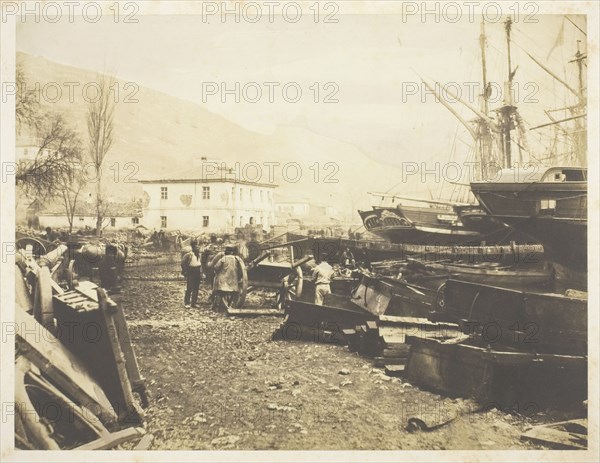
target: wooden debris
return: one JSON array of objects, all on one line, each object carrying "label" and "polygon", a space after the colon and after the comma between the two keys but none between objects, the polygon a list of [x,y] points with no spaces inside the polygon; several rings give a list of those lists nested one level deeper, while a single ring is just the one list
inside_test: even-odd
[{"label": "wooden debris", "polygon": [[35,286],[34,295],[33,313],[36,320],[44,327],[52,329],[54,318],[54,314],[52,298],[52,281],[48,267],[38,267]]},{"label": "wooden debris", "polygon": [[143,450],[149,450],[154,440],[154,435],[149,433],[143,436],[133,449],[134,450],[142,451]]},{"label": "wooden debris", "polygon": [[76,450],[103,450],[110,449],[129,441],[134,440],[145,434],[145,430],[142,428],[131,427],[103,436],[98,439],[73,449]]},{"label": "wooden debris", "polygon": [[405,365],[386,364],[384,368],[386,375],[394,377],[399,377],[403,376],[405,368]]},{"label": "wooden debris", "polygon": [[[103,389],[119,417],[119,421],[134,424],[140,423],[143,415],[142,411],[133,395],[134,390],[139,393],[142,405],[147,404],[147,400],[143,378],[141,377],[129,335],[127,325],[121,308],[108,298],[104,290],[91,282],[83,282],[76,289],[54,297],[55,303],[55,314],[60,340],[71,352],[88,365],[95,365],[94,376]],[[96,329],[86,331],[90,326]]]},{"label": "wooden debris", "polygon": [[[116,367],[119,382],[112,385],[121,397],[112,400],[123,407],[119,412],[120,421],[130,420],[142,422],[143,413],[132,393],[133,391],[128,372],[125,356],[121,347],[121,341],[120,337],[124,333],[120,333],[115,321],[114,314],[121,309],[111,300],[107,296],[106,292],[103,288],[97,287],[98,301],[101,313],[104,317],[105,326],[107,327],[107,336],[113,356],[110,360]],[[139,369],[137,373],[139,380]],[[131,353],[133,355],[132,346]],[[135,366],[137,370],[137,362]]]},{"label": "wooden debris", "polygon": [[[108,399],[99,384],[92,377],[85,366],[47,330],[39,325],[32,316],[28,315],[24,310],[15,310],[15,318],[18,329],[17,336],[17,350],[35,365],[59,387],[72,397],[78,403],[88,405],[95,410],[103,424],[110,425],[117,421],[117,417]],[[29,342],[29,336],[35,336],[35,342]]]},{"label": "wooden debris", "polygon": [[246,317],[271,316],[284,316],[284,312],[278,309],[274,308],[253,308],[249,307],[245,308],[239,308],[227,307],[227,314],[231,316]]},{"label": "wooden debris", "polygon": [[521,440],[526,440],[556,449],[587,449],[588,443],[588,438],[587,419],[574,420],[545,425],[535,426],[525,432],[521,436]]}]

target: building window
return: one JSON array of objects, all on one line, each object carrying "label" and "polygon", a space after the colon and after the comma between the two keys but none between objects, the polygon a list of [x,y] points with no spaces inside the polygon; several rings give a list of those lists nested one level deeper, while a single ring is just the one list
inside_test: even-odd
[{"label": "building window", "polygon": [[249,224],[252,225],[254,224],[254,217],[250,217],[249,220]]},{"label": "building window", "polygon": [[243,224],[243,218],[241,215],[239,218],[239,226],[241,227]]},{"label": "building window", "polygon": [[110,221],[110,225],[111,227],[115,227],[116,225],[116,218],[111,218]]},{"label": "building window", "polygon": [[24,156],[27,156],[28,154],[28,149],[26,148],[24,148]]},{"label": "building window", "polygon": [[167,216],[161,216],[161,228],[166,228],[167,226]]},{"label": "building window", "polygon": [[168,199],[168,188],[166,187],[160,187],[161,200],[165,200]]},{"label": "building window", "polygon": [[239,191],[240,195],[239,196],[241,202],[243,199],[243,190],[241,187]]},{"label": "building window", "polygon": [[260,190],[260,201],[261,203],[264,202],[263,192],[264,191]]},{"label": "building window", "polygon": [[132,220],[132,225],[139,225],[139,218],[137,217],[132,217],[131,222]]},{"label": "building window", "polygon": [[202,199],[205,200],[209,200],[210,198],[210,187],[208,186],[203,186],[202,189]]},{"label": "building window", "polygon": [[267,196],[269,203],[271,200],[271,192],[269,191],[267,191]]},{"label": "building window", "polygon": [[251,189],[250,192],[249,197],[250,195],[250,202],[253,202],[254,198],[254,190]]},{"label": "building window", "polygon": [[203,216],[203,227],[209,227],[209,216]]},{"label": "building window", "polygon": [[84,222],[85,218],[84,220],[84,217],[79,217],[79,222]]}]

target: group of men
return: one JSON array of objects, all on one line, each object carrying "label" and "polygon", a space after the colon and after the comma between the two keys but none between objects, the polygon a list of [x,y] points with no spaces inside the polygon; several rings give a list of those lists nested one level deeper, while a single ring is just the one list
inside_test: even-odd
[{"label": "group of men", "polygon": [[[239,291],[239,283],[238,279],[236,249],[234,246],[226,246],[224,253],[217,253],[206,266],[214,272],[213,287],[213,292],[217,294],[231,293]],[[205,277],[202,267],[201,249],[197,240],[191,240],[191,250],[183,255],[181,266],[181,272],[186,279],[186,288],[184,296],[184,307],[188,309],[191,308],[198,308],[198,294],[200,284]]]},{"label": "group of men", "polygon": [[[225,252],[217,253],[206,266],[214,272],[213,287],[213,294],[220,295],[239,291],[238,259],[235,246],[225,246]],[[186,279],[186,288],[184,298],[184,305],[186,309],[198,307],[198,293],[200,284],[205,277],[202,266],[201,250],[198,241],[194,239],[191,243],[191,250],[183,255],[181,265],[182,273]],[[315,259],[316,264],[311,274],[315,285],[314,304],[322,305],[326,295],[331,293],[331,281],[335,273],[335,269],[326,261],[316,254]],[[341,255],[340,265],[346,268],[355,266],[355,260],[350,249],[346,248]]]}]

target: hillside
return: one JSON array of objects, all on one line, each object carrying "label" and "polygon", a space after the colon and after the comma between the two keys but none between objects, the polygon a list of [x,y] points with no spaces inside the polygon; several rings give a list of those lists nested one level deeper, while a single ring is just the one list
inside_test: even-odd
[{"label": "hillside", "polygon": [[[384,190],[399,182],[401,169],[375,163],[353,145],[317,134],[300,126],[281,126],[272,134],[266,135],[250,131],[194,103],[176,98],[152,89],[139,86],[133,96],[134,87],[118,79],[119,97],[115,117],[115,140],[105,165],[113,170],[105,176],[112,183],[106,187],[117,197],[128,198],[142,194],[138,183],[124,183],[125,163],[134,162],[138,169],[134,179],[154,178],[183,168],[202,156],[231,164],[255,162],[262,166],[267,162],[278,162],[282,165],[275,168],[275,182],[279,184],[281,193],[288,195],[297,195],[333,205],[346,215],[359,208],[367,208],[373,199],[365,193],[370,190]],[[45,102],[47,108],[62,112],[86,140],[86,103],[81,90],[86,83],[96,81],[96,72],[59,64],[39,57],[18,52],[17,62],[23,65],[30,87],[37,83],[42,87],[50,82],[56,82],[64,91],[56,103]],[[292,162],[299,163],[303,174],[297,182],[286,182],[282,174],[282,166]],[[68,83],[80,83],[75,87],[73,102],[69,101]],[[324,176],[335,171],[336,183],[324,183]],[[312,167],[316,161],[320,163],[320,175],[316,182]],[[121,173],[116,183],[114,177],[116,162]],[[323,165],[328,162],[337,165],[325,170]],[[262,180],[266,180],[268,171],[265,165]],[[288,174],[295,177],[295,168],[289,168]],[[128,95],[132,99],[137,102],[127,102]]]}]

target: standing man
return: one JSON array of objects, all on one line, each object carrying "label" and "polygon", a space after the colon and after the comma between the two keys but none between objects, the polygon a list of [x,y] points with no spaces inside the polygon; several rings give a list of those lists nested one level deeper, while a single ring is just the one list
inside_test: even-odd
[{"label": "standing man", "polygon": [[240,293],[240,276],[238,270],[238,258],[236,255],[236,248],[233,246],[226,246],[224,254],[220,253],[215,256],[209,265],[214,270],[213,291],[213,307],[218,309],[222,306],[224,297],[228,302]]},{"label": "standing man", "polygon": [[313,271],[313,280],[315,284],[315,305],[323,305],[323,299],[325,295],[331,293],[330,284],[334,271],[327,261],[321,261],[320,257],[316,257],[315,260],[317,264]]},{"label": "standing man", "polygon": [[186,279],[186,289],[184,299],[184,307],[189,310],[191,302],[191,307],[197,308],[198,291],[202,276],[201,262],[198,244],[196,240],[191,240],[191,246],[192,250],[187,253],[183,256],[181,266],[183,275]]}]

